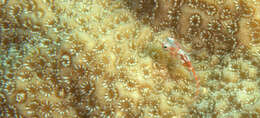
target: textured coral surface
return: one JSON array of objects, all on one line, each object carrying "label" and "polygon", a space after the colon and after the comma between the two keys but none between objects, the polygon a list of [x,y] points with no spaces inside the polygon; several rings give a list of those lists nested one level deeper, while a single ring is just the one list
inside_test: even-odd
[{"label": "textured coral surface", "polygon": [[[133,118],[137,117],[144,118],[200,118],[260,118],[260,0],[254,0],[0,0],[0,113],[1,118],[25,117],[32,118],[75,118],[102,117]],[[195,82],[188,69],[181,64],[179,57],[173,57],[161,48],[161,43],[168,37],[175,37],[189,55],[200,80],[200,96],[195,98],[196,87]]]}]

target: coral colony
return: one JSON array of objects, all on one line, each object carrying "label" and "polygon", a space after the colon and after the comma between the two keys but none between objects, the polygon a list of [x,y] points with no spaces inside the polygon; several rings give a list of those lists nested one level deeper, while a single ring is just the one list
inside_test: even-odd
[{"label": "coral colony", "polygon": [[[7,118],[119,118],[244,118],[260,118],[260,112],[260,8],[260,0],[0,0],[0,7],[0,118]],[[174,37],[184,53],[177,53],[176,57],[161,47],[168,37]],[[192,74],[189,68],[181,62],[191,62],[196,74]],[[194,75],[200,80],[195,82]],[[189,60],[179,57],[182,55]],[[195,93],[199,88],[199,94]]]}]

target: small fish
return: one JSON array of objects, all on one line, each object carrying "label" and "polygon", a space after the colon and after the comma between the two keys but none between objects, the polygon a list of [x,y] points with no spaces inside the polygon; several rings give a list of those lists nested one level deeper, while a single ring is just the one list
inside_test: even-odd
[{"label": "small fish", "polygon": [[168,37],[165,42],[162,43],[162,47],[166,50],[170,52],[170,53],[173,57],[180,56],[182,64],[188,68],[191,73],[192,71],[192,76],[195,78],[197,90],[196,93],[197,97],[199,94],[199,80],[196,74],[195,70],[192,65],[190,59],[186,53],[182,50],[180,44],[173,38]]}]

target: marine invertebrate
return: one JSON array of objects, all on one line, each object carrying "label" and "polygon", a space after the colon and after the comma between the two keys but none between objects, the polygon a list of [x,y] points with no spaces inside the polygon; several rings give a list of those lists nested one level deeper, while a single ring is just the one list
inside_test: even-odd
[{"label": "marine invertebrate", "polygon": [[189,28],[187,30],[188,35],[189,34],[191,38],[198,36],[200,31],[200,28],[202,24],[202,18],[200,14],[196,13],[195,13],[191,15],[190,14],[189,21]]},{"label": "marine invertebrate", "polygon": [[229,19],[230,19],[232,14],[231,15],[231,10],[228,8],[223,8],[220,14],[220,18],[224,20]]},{"label": "marine invertebrate", "polygon": [[[259,117],[259,60],[259,33],[258,2],[251,0],[132,0],[92,0],[84,1],[23,0],[1,0],[0,5],[0,56],[0,105],[0,117],[103,117],[253,117]],[[196,70],[196,74],[200,79],[200,97],[193,102],[191,98],[196,87],[192,84],[193,80],[186,68],[178,64],[178,58],[171,58],[161,47],[162,39],[175,35],[184,51],[190,54],[189,57],[192,61],[192,65]]]},{"label": "marine invertebrate", "polygon": [[25,91],[27,92],[27,96],[32,98],[36,97],[39,93],[40,86],[39,88],[35,83],[31,83],[33,84],[30,84],[25,87]]},{"label": "marine invertebrate", "polygon": [[56,97],[61,98],[59,99],[66,98],[68,96],[69,92],[66,88],[67,87],[62,86],[62,83],[61,85],[57,85],[57,87],[55,87],[55,93],[54,93]]},{"label": "marine invertebrate", "polygon": [[53,83],[49,82],[48,83],[46,82],[47,83],[42,82],[41,86],[39,86],[39,93],[44,96],[51,96],[49,95],[53,94],[53,90],[55,89]]},{"label": "marine invertebrate", "polygon": [[117,89],[116,88],[112,88],[112,87],[106,92],[104,98],[105,96],[105,101],[110,102],[116,101],[118,98],[119,94]]},{"label": "marine invertebrate", "polygon": [[238,22],[235,18],[235,20],[230,20],[232,21],[228,22],[226,28],[227,26],[227,32],[229,35],[233,35],[237,33],[239,30]]},{"label": "marine invertebrate", "polygon": [[39,115],[37,114],[40,103],[40,101],[38,100],[31,100],[31,102],[30,102],[25,106],[26,112],[28,115],[32,116]]},{"label": "marine invertebrate", "polygon": [[83,82],[79,82],[79,90],[80,94],[88,96],[92,94],[93,94],[93,91],[94,93],[96,86],[95,88],[94,82],[89,81],[85,81]]},{"label": "marine invertebrate", "polygon": [[39,105],[37,110],[38,110],[39,113],[40,111],[40,115],[38,116],[43,117],[48,117],[52,116],[52,112],[53,113],[55,108],[54,107],[53,103],[50,103],[50,101],[41,101]]},{"label": "marine invertebrate", "polygon": [[16,94],[15,98],[17,99],[15,99],[17,103],[21,104],[25,102],[26,102],[27,98],[27,92],[23,90],[18,90],[16,93]]},{"label": "marine invertebrate", "polygon": [[7,101],[6,95],[5,94],[1,92],[0,95],[1,106],[2,105],[6,105]]},{"label": "marine invertebrate", "polygon": [[62,102],[56,103],[55,106],[55,112],[56,112],[63,116],[69,116],[70,114],[71,111],[72,113],[72,108],[69,103],[69,102],[64,101],[66,102],[64,102],[63,100]]},{"label": "marine invertebrate", "polygon": [[202,20],[202,19],[200,15],[195,13],[196,14],[192,14],[189,19],[190,26],[193,27],[197,28],[201,26],[202,22],[201,24]]},{"label": "marine invertebrate", "polygon": [[215,19],[213,20],[212,21],[208,23],[208,30],[214,31],[214,32],[218,31],[219,32],[222,28],[223,27],[221,22],[219,21],[221,20]]},{"label": "marine invertebrate", "polygon": [[217,14],[218,9],[217,9],[216,5],[212,4],[208,4],[207,6],[206,4],[205,12],[207,15],[214,16],[216,14]]},{"label": "marine invertebrate", "polygon": [[255,12],[255,8],[254,7],[250,7],[245,1],[241,0],[234,1],[235,3],[235,7],[238,12],[240,12],[241,16],[244,17],[252,17],[253,16]]}]

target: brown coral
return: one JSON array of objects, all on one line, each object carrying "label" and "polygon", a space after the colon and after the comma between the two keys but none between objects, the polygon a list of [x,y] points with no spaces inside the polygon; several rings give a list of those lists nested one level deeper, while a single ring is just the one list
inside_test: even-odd
[{"label": "brown coral", "polygon": [[[73,1],[27,0],[1,0],[0,5],[0,63],[0,117],[70,117],[75,118],[82,117],[249,117],[256,118],[260,116],[259,104],[260,92],[259,86],[260,36],[260,21],[257,15],[259,11],[257,1],[231,0],[132,0],[117,1],[111,0]],[[196,89],[195,84],[188,70],[179,63],[178,57],[173,58],[161,49],[161,42],[167,37],[174,36],[189,54],[192,62],[201,82],[201,96],[194,101],[193,96]]]}]

